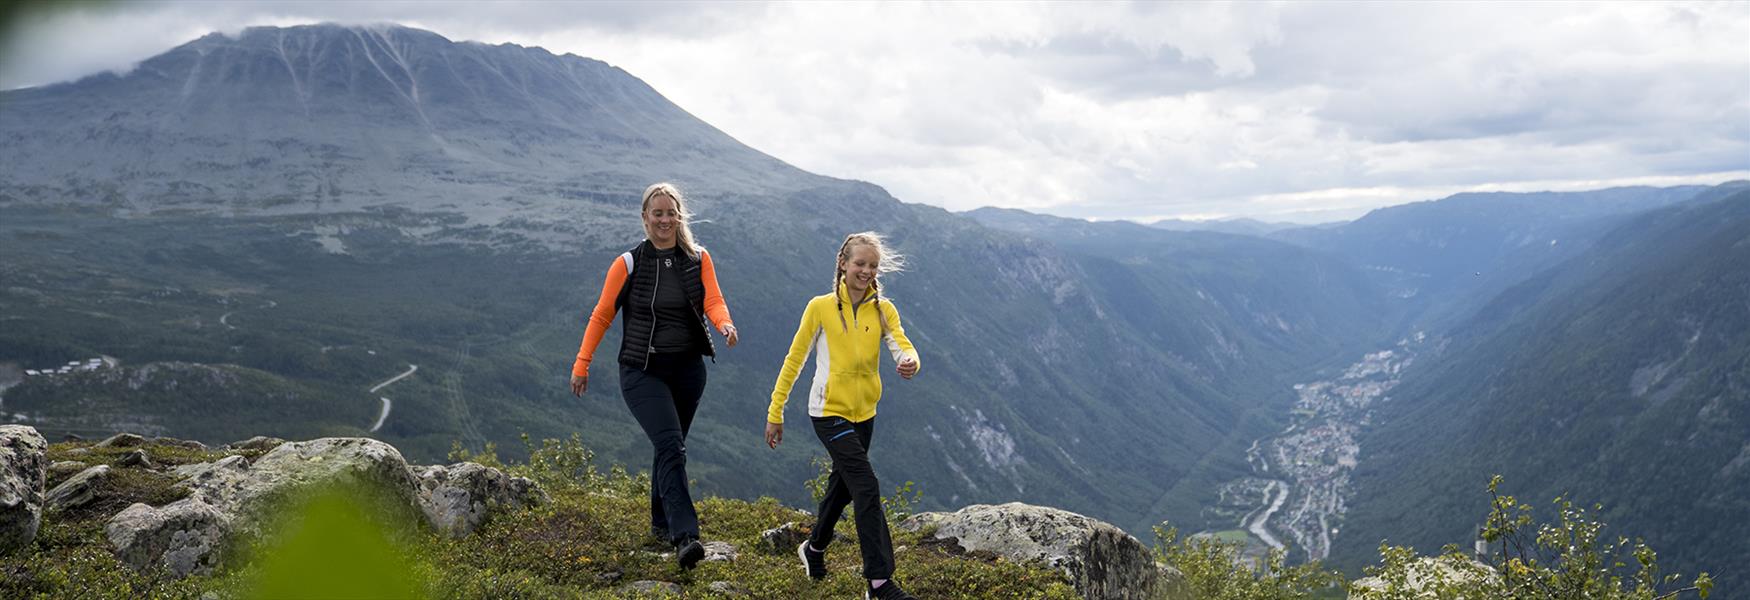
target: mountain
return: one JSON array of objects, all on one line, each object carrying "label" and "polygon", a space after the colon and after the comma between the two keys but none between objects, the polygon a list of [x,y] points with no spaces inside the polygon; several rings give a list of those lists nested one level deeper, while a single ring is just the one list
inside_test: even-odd
[{"label": "mountain", "polygon": [[[1243,443],[1273,426],[1292,395],[1274,379],[1368,336],[1346,328],[1360,309],[1335,302],[1302,307],[1306,278],[1285,278],[1270,262],[1319,266],[1361,297],[1365,281],[1289,245],[1190,236],[1114,260],[1013,234],[937,208],[901,203],[874,185],[811,175],[744,146],[677,107],[630,74],[597,61],[517,46],[455,42],[411,28],[319,25],[206,36],[146,61],[129,73],[0,94],[0,279],[0,362],[31,370],[107,356],[104,369],[23,378],[3,393],[5,414],[55,435],[119,430],[223,442],[245,430],[283,437],[374,434],[420,460],[435,460],[451,449],[578,433],[607,460],[641,466],[650,450],[620,402],[612,361],[603,361],[585,398],[571,398],[564,381],[608,262],[642,237],[636,223],[638,192],[653,180],[673,180],[691,195],[700,239],[712,250],[743,344],[720,354],[691,439],[691,473],[704,493],[804,503],[816,447],[803,437],[773,453],[760,442],[760,416],[803,303],[828,288],[833,250],[847,232],[886,231],[914,265],[887,285],[926,364],[917,381],[888,377],[874,456],[887,485],[916,480],[927,508],[1019,499],[1065,507],[1139,531],[1163,519],[1196,524],[1216,482],[1244,469]],[[611,332],[599,356],[610,356],[619,334]],[[1253,254],[1229,257],[1222,247],[1236,244]],[[1157,269],[1178,279],[1152,283]]]},{"label": "mountain", "polygon": [[1376,209],[1356,221],[1334,227],[1319,226],[1279,230],[1270,237],[1340,255],[1372,273],[1376,281],[1400,300],[1390,316],[1402,330],[1440,330],[1454,326],[1474,309],[1509,287],[1586,251],[1599,237],[1637,213],[1686,201],[1708,189],[1704,186],[1679,186],[1666,188],[1628,187],[1583,192],[1463,193],[1442,199]]},{"label": "mountain", "polygon": [[1281,230],[1301,227],[1295,224],[1268,222],[1245,218],[1196,221],[1191,220],[1169,219],[1159,220],[1146,224],[1150,227],[1172,231],[1206,231],[1239,235],[1263,236]]},{"label": "mountain", "polygon": [[1564,494],[1584,505],[1603,504],[1603,519],[1622,528],[1603,532],[1611,540],[1621,531],[1643,536],[1667,558],[1666,569],[1689,574],[1712,569],[1724,590],[1743,580],[1740,565],[1750,565],[1750,504],[1742,493],[1750,483],[1750,275],[1750,190],[1737,183],[1706,191],[1693,200],[1629,217],[1601,236],[1591,248],[1500,293],[1441,342],[1442,350],[1424,359],[1379,409],[1379,425],[1363,435],[1353,510],[1333,556],[1349,566],[1371,562],[1380,539],[1430,552],[1444,542],[1467,544],[1475,534],[1475,517],[1488,510],[1483,485],[1491,474],[1504,474],[1509,489],[1547,516],[1555,509],[1549,500]]}]

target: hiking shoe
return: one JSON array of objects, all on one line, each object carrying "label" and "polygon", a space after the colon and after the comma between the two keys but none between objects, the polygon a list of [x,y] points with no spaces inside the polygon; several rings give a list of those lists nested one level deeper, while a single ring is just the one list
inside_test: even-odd
[{"label": "hiking shoe", "polygon": [[819,580],[827,577],[827,571],[824,560],[825,551],[817,552],[809,547],[809,542],[805,540],[798,547],[797,553],[803,564],[806,573],[811,579]]},{"label": "hiking shoe", "polygon": [[676,559],[679,565],[683,569],[691,569],[705,557],[706,552],[701,543],[696,539],[690,539],[677,546]]},{"label": "hiking shoe", "polygon": [[901,589],[895,580],[891,579],[878,588],[866,588],[865,595],[865,600],[917,600],[917,598]]}]

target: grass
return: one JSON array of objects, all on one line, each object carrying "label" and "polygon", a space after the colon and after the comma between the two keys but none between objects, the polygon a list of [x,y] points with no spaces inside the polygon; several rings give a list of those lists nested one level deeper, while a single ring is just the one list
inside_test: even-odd
[{"label": "grass", "polygon": [[[574,442],[533,449],[531,462],[505,465],[511,471],[540,479],[553,498],[550,504],[498,515],[469,537],[454,540],[423,529],[384,528],[395,520],[363,517],[347,512],[372,503],[354,493],[338,503],[318,496],[267,539],[245,541],[234,555],[256,558],[213,575],[174,579],[158,571],[137,572],[119,563],[110,552],[102,527],[114,513],[137,501],[159,506],[187,495],[168,474],[115,463],[134,448],[96,448],[86,441],[52,444],[49,459],[113,465],[103,500],[78,510],[48,512],[31,550],[0,558],[0,598],[197,598],[211,591],[227,599],[268,595],[342,595],[394,589],[425,598],[641,598],[623,586],[645,580],[677,583],[689,598],[725,597],[710,586],[721,581],[753,598],[855,597],[863,584],[854,526],[842,521],[828,554],[829,576],[818,583],[807,578],[789,549],[768,553],[758,548],[762,531],[791,521],[807,526],[813,518],[770,497],[753,502],[710,496],[697,501],[703,539],[731,543],[739,554],[732,562],[705,562],[689,572],[677,568],[667,547],[647,535],[647,478],[616,468],[601,474],[588,464],[592,457]],[[987,555],[964,555],[938,544],[926,543],[921,533],[893,531],[899,580],[923,598],[1077,598],[1063,574],[1040,565],[1020,564]],[[236,453],[147,444],[140,447],[160,466],[212,460]],[[378,565],[369,570],[335,569],[335,565]],[[324,573],[328,578],[298,578],[299,574]],[[366,573],[353,579],[344,578],[345,572]],[[503,465],[492,455],[482,460]]]}]

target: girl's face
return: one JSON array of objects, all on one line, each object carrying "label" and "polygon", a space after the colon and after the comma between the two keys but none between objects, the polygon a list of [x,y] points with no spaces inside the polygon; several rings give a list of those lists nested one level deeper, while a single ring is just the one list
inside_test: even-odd
[{"label": "girl's face", "polygon": [[841,261],[840,268],[844,270],[844,275],[847,288],[852,294],[852,298],[858,298],[867,293],[878,274],[879,268],[880,254],[873,246],[865,244],[859,244],[851,246],[847,257]]},{"label": "girl's face", "polygon": [[665,248],[672,247],[676,242],[676,233],[679,223],[679,217],[675,201],[667,195],[657,195],[652,197],[643,215],[643,221],[648,237],[657,248]]}]

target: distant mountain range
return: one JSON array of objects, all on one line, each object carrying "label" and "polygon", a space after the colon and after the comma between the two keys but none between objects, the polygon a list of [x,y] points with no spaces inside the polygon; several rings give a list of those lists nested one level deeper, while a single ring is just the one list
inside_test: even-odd
[{"label": "distant mountain range", "polygon": [[[1172,231],[1207,231],[1240,235],[1264,236],[1280,230],[1303,227],[1299,224],[1268,222],[1245,218],[1234,219],[1204,220],[1200,221],[1173,219],[1156,220],[1147,226]],[[1320,226],[1337,226],[1338,222]]]},{"label": "distant mountain range", "polygon": [[[1362,440],[1355,501],[1333,555],[1341,559],[1388,536],[1446,540],[1482,515],[1467,503],[1492,469],[1533,487],[1587,473],[1615,488],[1573,486],[1619,502],[1636,533],[1670,532],[1666,543],[1736,554],[1730,541],[1697,533],[1695,522],[1634,503],[1668,481],[1616,477],[1678,458],[1723,469],[1740,451],[1713,433],[1639,463],[1625,445],[1591,464],[1555,431],[1652,430],[1691,424],[1594,409],[1605,398],[1701,411],[1715,395],[1732,415],[1746,332],[1704,309],[1742,305],[1740,245],[1727,238],[1743,224],[1739,187],[1631,188],[1576,193],[1468,195],[1376,211],[1351,223],[1305,229],[1234,223],[1234,232],[1170,230],[1183,224],[1094,223],[991,208],[961,214],[899,201],[874,185],[812,175],[745,146],[674,105],[633,75],[595,60],[506,44],[458,43],[415,28],[318,25],[206,36],[148,60],[131,72],[0,94],[0,364],[32,369],[108,355],[120,366],[64,376],[10,377],[0,414],[53,435],[126,429],[222,443],[245,432],[292,438],[373,433],[421,461],[440,459],[454,443],[520,453],[519,434],[559,438],[577,432],[608,460],[641,466],[649,450],[619,400],[615,370],[598,367],[588,396],[574,400],[563,385],[589,308],[611,258],[638,241],[637,192],[655,180],[674,180],[692,197],[743,341],[718,356],[691,446],[691,474],[705,492],[804,503],[817,447],[801,439],[772,453],[758,439],[766,398],[804,301],[828,288],[833,251],[846,232],[886,231],[914,266],[887,283],[927,366],[915,382],[888,378],[874,452],[885,485],[917,481],[927,509],[1014,500],[1065,507],[1137,531],[1165,519],[1189,530],[1235,527],[1209,511],[1223,483],[1252,474],[1248,445],[1288,424],[1297,383],[1322,378],[1417,331],[1436,341],[1437,356],[1418,361]],[[1701,494],[1711,518],[1750,518],[1743,505]],[[1625,293],[1623,276],[1653,278],[1659,264],[1657,298]],[[1680,351],[1697,326],[1712,359]],[[1610,330],[1590,314],[1659,326]],[[1611,343],[1645,350],[1599,364]],[[1548,462],[1506,453],[1539,453],[1538,440],[1551,442]],[[1457,419],[1428,407],[1470,407]],[[1553,430],[1563,408],[1585,406]],[[1394,529],[1413,505],[1418,523]],[[1441,488],[1418,477],[1449,476]]]}]

